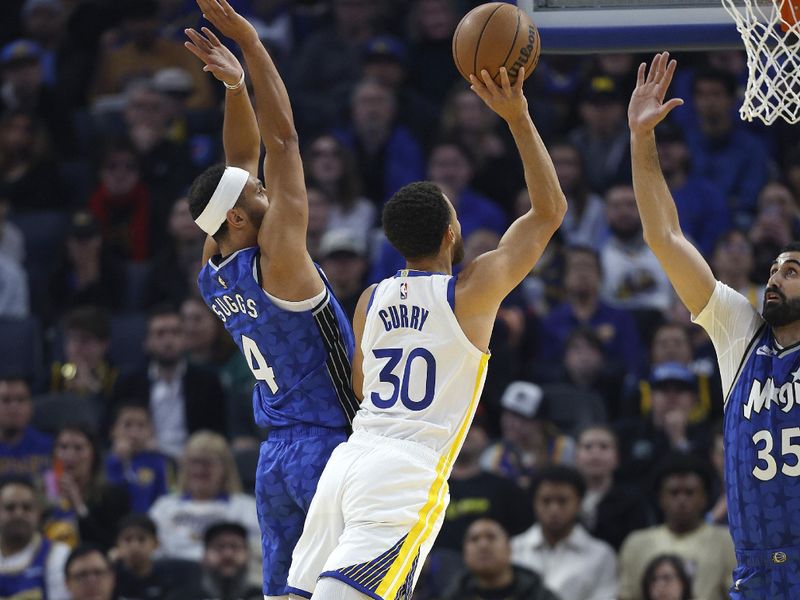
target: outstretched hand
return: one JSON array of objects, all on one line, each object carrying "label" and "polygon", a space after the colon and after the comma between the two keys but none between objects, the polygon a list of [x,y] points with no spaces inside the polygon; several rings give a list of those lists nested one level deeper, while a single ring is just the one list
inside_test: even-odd
[{"label": "outstretched hand", "polygon": [[677,63],[674,59],[670,61],[668,51],[655,55],[650,67],[649,72],[645,78],[647,67],[646,63],[641,63],[638,70],[636,87],[631,97],[628,112],[629,127],[632,133],[646,133],[654,130],[657,125],[675,108],[683,104],[683,100],[679,98],[674,98],[664,103],[665,96],[675,72]]},{"label": "outstretched hand", "polygon": [[205,18],[213,24],[221,33],[237,42],[240,46],[259,41],[258,35],[252,24],[233,9],[227,0],[196,0]]},{"label": "outstretched hand", "polygon": [[202,70],[212,73],[218,80],[231,86],[236,84],[242,79],[243,69],[239,61],[228,48],[224,46],[210,29],[203,27],[202,34],[193,29],[186,29],[185,32],[190,41],[184,43],[185,47],[206,64]]},{"label": "outstretched hand", "polygon": [[480,79],[474,74],[470,75],[471,88],[490,108],[507,122],[528,113],[527,101],[522,92],[522,87],[525,77],[524,68],[520,67],[515,83],[511,86],[506,67],[500,67],[500,74],[501,86],[497,85],[490,76],[487,70],[482,70]]}]

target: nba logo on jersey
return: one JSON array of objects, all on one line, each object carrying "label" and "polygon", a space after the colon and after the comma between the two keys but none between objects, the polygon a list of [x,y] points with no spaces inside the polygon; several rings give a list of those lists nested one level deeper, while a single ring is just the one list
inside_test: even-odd
[{"label": "nba logo on jersey", "polygon": [[400,285],[400,299],[405,301],[408,297],[408,283],[403,281]]},{"label": "nba logo on jersey", "polygon": [[223,279],[221,275],[218,275],[217,280],[220,285],[225,289],[228,289],[228,285],[227,284]]}]

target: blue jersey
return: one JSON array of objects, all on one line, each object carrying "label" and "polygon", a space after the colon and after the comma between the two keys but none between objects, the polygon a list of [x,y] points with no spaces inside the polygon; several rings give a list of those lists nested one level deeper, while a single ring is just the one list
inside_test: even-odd
[{"label": "blue jersey", "polygon": [[737,551],[764,550],[800,546],[800,454],[800,344],[783,349],[776,345],[771,328],[743,296],[718,282],[714,295],[696,320],[709,332],[717,352],[726,398],[724,421],[724,454],[729,526]]},{"label": "blue jersey", "polygon": [[29,600],[47,600],[46,565],[52,544],[49,540],[43,538],[33,556],[30,563],[19,571],[0,573],[0,598],[9,599],[19,598]]},{"label": "blue jersey", "polygon": [[320,273],[325,284],[325,293],[316,305],[297,310],[280,307],[262,289],[259,264],[259,248],[250,246],[223,259],[216,257],[203,266],[198,279],[199,288],[206,303],[220,319],[244,355],[257,381],[253,399],[255,420],[259,426],[280,427],[302,424],[334,428],[349,427],[359,406],[351,388],[351,363],[354,347],[354,337],[346,315],[335,298],[325,277]]},{"label": "blue jersey", "polygon": [[144,451],[133,456],[127,461],[123,461],[116,455],[110,452],[105,461],[105,474],[107,482],[126,487],[131,503],[132,511],[138,513],[146,513],[157,499],[169,492],[169,482],[172,478],[170,460],[167,456],[155,451]]}]

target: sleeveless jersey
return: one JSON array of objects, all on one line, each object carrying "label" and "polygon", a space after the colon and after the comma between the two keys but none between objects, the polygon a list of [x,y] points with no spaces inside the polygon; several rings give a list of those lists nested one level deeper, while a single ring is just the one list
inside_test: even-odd
[{"label": "sleeveless jersey", "polygon": [[52,544],[49,540],[43,538],[31,561],[25,568],[15,572],[6,572],[0,573],[0,598],[18,598],[26,600],[47,600],[46,565]]},{"label": "sleeveless jersey", "polygon": [[717,351],[726,399],[724,419],[724,454],[729,524],[736,550],[766,550],[800,545],[800,521],[797,517],[800,506],[800,381],[800,344],[783,349],[776,345],[771,328],[745,297],[718,282],[714,295],[696,321],[709,331]]},{"label": "sleeveless jersey", "polygon": [[441,274],[402,270],[393,278],[383,280],[375,289],[368,307],[361,347],[363,352],[364,398],[353,424],[354,431],[362,430],[375,434],[415,442],[431,448],[437,453],[455,458],[474,415],[483,386],[489,356],[480,351],[467,339],[454,314],[456,277]]},{"label": "sleeveless jersey", "polygon": [[219,318],[245,357],[257,381],[253,398],[255,421],[259,426],[280,427],[302,424],[335,428],[349,427],[358,405],[351,388],[351,363],[354,344],[352,330],[345,313],[335,298],[325,277],[317,266],[325,285],[324,298],[315,306],[295,311],[278,306],[261,287],[258,247],[249,247],[234,253],[218,262],[212,259],[202,268],[197,282],[205,302]]}]

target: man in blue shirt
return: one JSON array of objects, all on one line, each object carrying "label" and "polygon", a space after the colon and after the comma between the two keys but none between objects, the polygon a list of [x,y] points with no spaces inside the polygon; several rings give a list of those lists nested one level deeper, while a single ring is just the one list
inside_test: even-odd
[{"label": "man in blue shirt", "polygon": [[49,467],[51,461],[53,442],[52,438],[30,426],[33,413],[33,404],[28,383],[23,377],[12,375],[0,376],[0,475],[16,474],[38,478],[43,471]]}]

